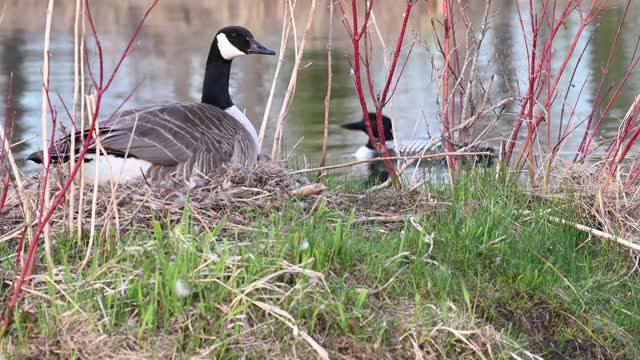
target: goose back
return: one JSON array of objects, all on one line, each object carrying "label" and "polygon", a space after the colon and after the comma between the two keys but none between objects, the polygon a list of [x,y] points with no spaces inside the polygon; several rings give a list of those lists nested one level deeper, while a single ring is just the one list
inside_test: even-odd
[{"label": "goose back", "polygon": [[[114,115],[108,123],[100,127],[100,144],[108,154],[112,156],[136,158],[152,164],[146,174],[153,178],[164,178],[170,175],[175,175],[186,178],[195,173],[207,174],[221,164],[231,162],[245,165],[256,162],[258,154],[257,145],[250,132],[238,119],[218,107],[204,103],[173,103],[171,104],[153,105],[124,111]],[[68,159],[70,139],[67,135],[58,149],[54,149],[54,157],[64,161]],[[81,145],[80,141],[76,141],[78,154]],[[90,148],[96,148],[94,142]]]}]

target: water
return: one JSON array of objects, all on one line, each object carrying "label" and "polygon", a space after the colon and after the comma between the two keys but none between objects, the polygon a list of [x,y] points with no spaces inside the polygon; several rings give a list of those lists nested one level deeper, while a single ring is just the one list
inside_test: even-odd
[{"label": "water", "polygon": [[[280,43],[283,1],[250,1],[162,0],[153,12],[138,37],[134,52],[128,57],[104,100],[102,116],[107,117],[128,95],[132,95],[125,108],[156,102],[199,101],[204,65],[213,34],[221,27],[232,24],[241,24],[252,30],[260,42],[278,51]],[[19,162],[41,146],[41,73],[46,1],[38,0],[8,1],[0,27],[0,94],[5,100],[10,77],[13,73],[12,111],[15,118],[13,142],[18,142],[14,149]],[[327,74],[328,9],[325,2],[320,0],[285,129],[284,147],[299,164],[318,165],[321,150]],[[410,31],[418,38],[392,102],[384,111],[394,119],[397,133],[406,136],[438,131],[437,76],[432,65],[438,55],[433,39],[427,6],[420,1],[411,16]],[[492,75],[496,75],[491,95],[494,103],[509,95],[510,89],[525,88],[527,62],[515,3],[511,0],[494,0],[492,24],[483,48],[479,72],[486,85]],[[341,129],[338,124],[357,120],[361,116],[359,103],[352,83],[348,59],[351,49],[339,16],[335,16],[333,78],[328,163],[339,163],[353,160],[352,153],[366,142],[366,135]],[[589,27],[578,47],[578,54],[591,35],[592,40],[576,72],[567,101],[572,107],[575,102],[578,119],[583,119],[591,110],[603,67],[623,11],[620,1],[611,1],[611,6],[599,16],[598,27]],[[73,85],[73,41],[74,1],[56,1],[51,39],[51,95],[59,118],[69,125],[60,97],[67,106],[71,106]],[[250,56],[234,60],[231,93],[235,102],[259,129],[278,57]],[[131,0],[116,2],[93,2],[94,13],[104,49],[105,68],[110,72],[148,2],[144,0]],[[630,63],[640,29],[638,6],[632,6],[606,85],[611,86],[624,76],[624,70]],[[640,90],[640,82],[636,72],[631,77],[603,124],[599,139],[614,137],[622,118]],[[387,46],[393,47],[404,7],[380,1],[375,16]],[[293,65],[294,55],[290,45],[285,57],[273,104],[264,152],[270,153],[275,123]],[[572,18],[557,37],[552,68],[557,70],[579,24],[577,18]],[[511,106],[487,134],[488,142],[508,136],[515,120],[516,106]],[[375,51],[374,78],[376,90],[382,88],[384,69],[381,51]],[[300,39],[306,18],[306,2],[299,0],[295,18]],[[567,140],[562,152],[569,155],[577,147],[582,135],[582,128]],[[481,19],[483,7],[480,1],[469,1],[469,16],[475,23]],[[577,59],[576,54],[561,82],[560,91],[563,95]],[[551,122],[560,118],[561,106],[555,106]],[[585,86],[579,101],[576,95],[584,82]],[[480,121],[480,127],[490,123],[491,117]],[[31,164],[23,164],[27,171],[38,168]],[[431,11],[437,12],[436,2],[431,2]],[[378,49],[379,40],[376,35],[373,43]],[[89,60],[96,66],[96,58],[92,55]]]}]

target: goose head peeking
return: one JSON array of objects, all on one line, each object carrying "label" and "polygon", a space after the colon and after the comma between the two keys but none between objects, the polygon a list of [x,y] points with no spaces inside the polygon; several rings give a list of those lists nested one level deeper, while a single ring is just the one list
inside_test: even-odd
[{"label": "goose head peeking", "polygon": [[[391,119],[383,114],[382,116],[382,120],[384,139],[388,141],[389,140],[393,140],[392,123]],[[360,130],[367,133],[365,118],[363,117],[360,121],[344,124],[340,126],[345,129],[354,130]],[[376,113],[370,112],[368,116],[371,126],[373,135],[375,139],[380,139],[378,131]]]}]

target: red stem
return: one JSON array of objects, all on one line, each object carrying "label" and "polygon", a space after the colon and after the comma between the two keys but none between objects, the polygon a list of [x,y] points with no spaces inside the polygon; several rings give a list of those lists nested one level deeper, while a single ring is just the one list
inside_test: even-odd
[{"label": "red stem", "polygon": [[[599,2],[593,2],[587,11],[586,16],[578,5],[572,6],[573,2],[568,2],[552,30],[543,51],[539,67],[541,67],[547,57],[551,57],[551,50],[555,36],[572,9],[577,9],[581,15],[581,21],[578,29],[560,67],[556,72],[553,83],[549,89],[550,89],[542,106],[543,109],[549,109],[555,98],[558,84],[584,30],[594,19],[593,14],[597,12],[594,6]],[[538,127],[545,117],[546,112],[541,110],[538,114],[531,130],[527,135],[526,145],[531,144],[534,140],[536,136]],[[515,139],[518,133],[514,130],[511,140],[513,141],[510,145],[511,151],[515,143]],[[598,11],[608,3],[608,0],[603,0],[600,4]],[[518,157],[520,159],[524,149],[522,149]],[[518,167],[518,164],[513,165]]]},{"label": "red stem", "polygon": [[640,136],[640,127],[638,127],[628,141],[625,147],[616,161],[616,163],[613,169],[612,168],[609,175],[612,176],[617,170],[626,157],[629,151],[635,144],[637,140]]},{"label": "red stem", "polygon": [[387,96],[391,85],[392,80],[397,64],[401,50],[407,26],[410,13],[413,5],[412,1],[407,1],[407,6],[405,10],[404,17],[400,33],[398,38],[394,55],[389,72],[385,86],[382,95],[381,102],[382,104],[386,103]]},{"label": "red stem", "polygon": [[[2,194],[0,196],[0,213],[4,207],[8,193],[8,190],[10,178],[10,174],[7,172],[4,179],[2,184],[3,188]],[[2,161],[1,163],[0,161],[0,165],[3,165]],[[0,215],[1,217],[1,212]]]},{"label": "red stem", "polygon": [[353,30],[351,34],[352,45],[354,50],[354,74],[356,85],[356,89],[360,103],[364,116],[365,124],[367,129],[367,133],[373,146],[375,151],[378,151],[377,143],[373,134],[370,122],[368,115],[368,111],[362,86],[360,63],[359,33],[357,23],[357,13],[356,0],[352,0],[352,8]]},{"label": "red stem", "polygon": [[[23,230],[20,238],[18,243],[16,255],[16,263],[15,261],[16,267],[20,266],[22,250],[23,250],[24,243],[24,239],[27,231],[27,227],[25,226]],[[13,288],[13,284],[11,288],[12,290]]]},{"label": "red stem", "polygon": [[[626,152],[620,154],[620,157],[615,157],[615,154],[619,153],[621,148],[624,143],[624,139],[627,137],[634,127],[638,127],[638,124],[633,124],[633,120],[636,119],[640,110],[640,106],[636,105],[632,111],[631,115],[625,122],[621,130],[618,134],[615,141],[611,143],[608,150],[605,158],[605,162],[608,162],[610,170],[609,174],[613,175],[616,170],[616,167],[623,161],[626,156]],[[627,144],[627,148],[631,147],[635,141],[634,136]],[[614,166],[617,162],[619,164]]]},{"label": "red stem", "polygon": [[[587,155],[587,152],[590,146],[593,136],[590,132],[595,133],[600,126],[603,117],[602,115],[591,132],[591,125],[594,115],[596,114],[599,103],[598,101],[593,101],[593,106],[590,114],[589,114],[583,137],[573,160],[574,162],[583,162]],[[622,27],[625,21],[630,5],[631,1],[629,0],[626,6],[611,47],[607,61],[602,71],[602,76],[594,99],[599,99],[612,62],[615,49],[616,49],[618,41],[622,31]]]},{"label": "red stem", "polygon": [[[640,62],[640,57],[638,57],[630,66],[627,72],[616,89],[614,93],[605,107],[605,109],[603,110],[599,119],[594,126],[594,129],[598,129],[614,103],[626,82],[630,76],[632,72],[637,66]],[[592,131],[586,144],[584,149],[589,149],[595,135],[596,131]]]},{"label": "red stem", "polygon": [[636,165],[634,169],[630,172],[628,180],[625,183],[626,186],[630,186],[634,184],[640,177],[640,164],[638,165]]},{"label": "red stem", "polygon": [[[460,75],[461,68],[460,61],[460,55],[458,49],[457,38],[455,30],[456,26],[456,18],[454,11],[453,2],[449,2],[449,15],[452,46],[452,50],[451,57],[453,61],[454,77],[457,80]],[[449,108],[451,109],[450,128],[455,128],[456,124],[456,101],[455,96],[451,96],[452,103]],[[456,86],[452,89],[453,93],[458,92],[460,106],[463,106],[464,96],[464,92],[462,86]],[[455,141],[455,133],[450,133],[450,141]],[[472,91],[472,89],[467,89],[467,91]],[[460,11],[460,13],[464,13],[464,11]],[[467,30],[471,29],[467,26]]]},{"label": "red stem", "polygon": [[[378,134],[384,134],[384,130],[382,122],[382,108],[387,101],[387,97],[390,89],[394,73],[396,69],[402,46],[408,22],[414,1],[409,0],[404,13],[404,17],[393,58],[391,65],[382,94],[382,96],[376,103],[376,117],[378,130]],[[382,150],[382,154],[385,158],[389,157],[388,149],[386,145],[386,140],[384,136],[379,137]],[[370,73],[369,67],[367,67],[367,72]],[[388,161],[390,166],[392,169],[392,166],[389,160]]]}]

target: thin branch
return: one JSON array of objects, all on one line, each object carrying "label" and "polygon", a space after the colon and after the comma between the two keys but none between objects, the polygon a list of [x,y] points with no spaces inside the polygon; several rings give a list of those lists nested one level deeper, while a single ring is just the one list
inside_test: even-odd
[{"label": "thin branch", "polygon": [[[324,103],[325,106],[324,111],[324,127],[322,151],[320,167],[324,167],[326,162],[327,152],[329,124],[329,118],[332,83],[333,72],[332,71],[332,51],[334,7],[333,0],[329,0],[329,34],[327,46],[327,91]],[[317,179],[321,176],[323,172],[318,172]]]},{"label": "thin branch", "polygon": [[[42,133],[43,155],[42,157],[43,165],[47,170],[50,166],[49,149],[48,128],[47,124],[49,108],[48,96],[49,82],[49,50],[54,0],[49,0],[46,15],[45,32],[43,54],[43,84],[41,100],[42,102],[41,119]],[[51,249],[50,228],[48,222],[44,228],[44,244],[46,259],[50,268],[53,268],[53,262],[51,254]],[[50,184],[46,175],[42,191],[42,196],[41,211],[46,211],[50,205]]]},{"label": "thin branch", "polygon": [[272,149],[271,158],[275,160],[279,158],[283,130],[284,124],[290,103],[294,95],[298,72],[304,52],[305,45],[308,39],[316,8],[316,0],[312,0],[309,11],[305,28],[292,71],[292,74],[284,97],[277,124],[274,137],[274,141]]},{"label": "thin branch", "polygon": [[277,81],[284,58],[290,30],[291,24],[287,19],[288,19],[287,15],[288,7],[284,6],[281,41],[279,55],[277,64],[271,87],[268,99],[267,100],[259,133],[259,148],[262,149],[267,126],[275,91]]},{"label": "thin branch", "polygon": [[402,156],[388,157],[381,157],[370,159],[362,160],[316,168],[304,169],[291,172],[291,174],[299,174],[343,168],[363,164],[388,161],[422,159],[432,159],[445,158],[449,156],[455,157],[481,155],[494,155],[489,152],[443,152],[445,153],[423,155],[400,157]]}]

